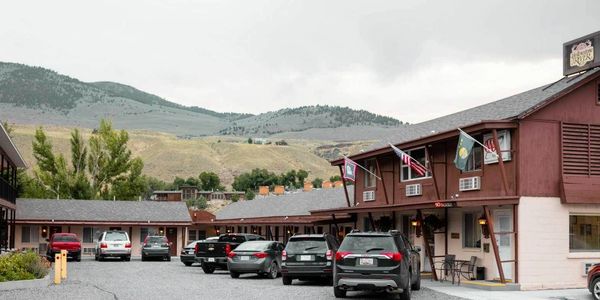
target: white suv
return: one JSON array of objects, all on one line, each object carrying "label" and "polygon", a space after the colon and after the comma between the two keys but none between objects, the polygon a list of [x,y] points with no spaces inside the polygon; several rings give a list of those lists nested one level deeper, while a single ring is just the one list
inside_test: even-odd
[{"label": "white suv", "polygon": [[127,232],[123,231],[104,231],[99,237],[96,243],[96,249],[95,259],[98,261],[103,261],[107,257],[120,257],[121,260],[130,261],[131,257],[131,243]]}]

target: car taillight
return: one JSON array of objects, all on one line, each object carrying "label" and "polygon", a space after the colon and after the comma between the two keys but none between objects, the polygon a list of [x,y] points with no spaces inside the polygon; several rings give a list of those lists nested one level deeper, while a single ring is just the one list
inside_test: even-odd
[{"label": "car taillight", "polygon": [[389,258],[393,261],[400,262],[402,259],[402,254],[398,252],[386,252],[381,254]]},{"label": "car taillight", "polygon": [[227,256],[232,250],[231,251],[231,246],[228,244],[226,244],[225,247],[225,252]]},{"label": "car taillight", "polygon": [[131,242],[130,244],[129,242],[125,244],[125,248],[131,248]]},{"label": "car taillight", "polygon": [[332,250],[327,250],[326,254],[326,258],[329,262],[330,261],[333,259],[333,254]]},{"label": "car taillight", "polygon": [[284,249],[282,252],[282,261],[286,261],[287,259],[287,253]]},{"label": "car taillight", "polygon": [[232,251],[230,252],[226,255],[230,258],[232,258],[236,256],[237,254],[234,252]]},{"label": "car taillight", "polygon": [[337,252],[336,253],[336,261],[341,261],[347,256],[353,253],[349,252],[339,251]]},{"label": "car taillight", "polygon": [[199,245],[200,244],[196,243],[194,248],[194,252],[197,253],[198,253],[199,249]]},{"label": "car taillight", "polygon": [[264,252],[257,252],[259,253],[255,253],[254,256],[260,259],[260,258],[264,258],[267,257],[268,254]]},{"label": "car taillight", "polygon": [[100,244],[100,248],[107,248],[107,246],[108,248],[107,243],[103,242]]}]

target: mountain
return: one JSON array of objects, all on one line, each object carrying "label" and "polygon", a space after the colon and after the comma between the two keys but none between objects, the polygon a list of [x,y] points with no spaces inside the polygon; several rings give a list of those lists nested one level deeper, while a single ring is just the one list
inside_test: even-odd
[{"label": "mountain", "polygon": [[283,109],[256,115],[231,112],[222,113],[195,106],[184,106],[124,84],[106,81],[88,83],[44,68],[12,63],[0,63],[0,119],[20,124],[51,125],[73,127],[95,128],[101,118],[111,119],[117,128],[163,132],[174,134],[180,137],[196,137],[218,135],[335,140],[372,140],[388,134],[403,125],[401,121],[388,117],[374,114],[364,110],[355,110],[345,107],[322,105]]}]

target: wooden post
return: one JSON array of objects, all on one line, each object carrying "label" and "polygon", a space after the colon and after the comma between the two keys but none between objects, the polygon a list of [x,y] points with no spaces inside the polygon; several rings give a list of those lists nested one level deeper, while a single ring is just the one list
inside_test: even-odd
[{"label": "wooden post", "polygon": [[501,283],[506,283],[505,277],[504,275],[502,263],[500,258],[499,251],[496,238],[496,233],[495,235],[493,220],[488,207],[487,206],[483,206],[487,222],[488,230],[490,234],[492,245],[497,266],[500,278]]},{"label": "wooden post", "polygon": [[66,279],[67,277],[67,250],[61,250],[61,277],[62,279]]},{"label": "wooden post", "polygon": [[430,150],[429,152],[429,148],[431,147],[426,147],[425,150],[427,154],[430,168],[434,185],[436,195],[436,199],[439,200],[441,200],[436,178],[434,170],[435,165],[434,165],[433,161],[433,157]]},{"label": "wooden post", "polygon": [[422,235],[424,243],[425,249],[425,254],[429,259],[430,265],[432,269],[432,278],[436,281],[438,281],[437,273],[436,273],[434,264],[433,255],[432,255],[428,239],[427,240],[428,236],[426,234],[426,230],[423,230],[423,219],[421,210],[417,210],[417,221],[419,222],[419,226],[421,226]]},{"label": "wooden post", "polygon": [[502,178],[503,185],[505,193],[505,195],[509,196],[509,188],[507,178],[506,170],[504,165],[502,152],[499,144],[498,139],[497,131],[498,130],[494,129],[492,130],[494,146],[496,148],[496,152],[498,156],[498,160]]},{"label": "wooden post", "polygon": [[388,204],[389,204],[388,196],[385,183],[384,177],[382,171],[380,167],[379,160],[378,158],[375,158],[376,165],[380,178],[381,176],[381,181],[384,193],[384,197],[387,205]]},{"label": "wooden post", "polygon": [[445,226],[444,224],[445,232],[444,231],[445,238],[445,255],[448,255],[448,208],[444,208],[444,212],[445,222],[444,220]]},{"label": "wooden post", "polygon": [[514,255],[515,262],[514,265],[514,272],[515,276],[514,281],[515,283],[519,283],[518,274],[519,266],[518,261],[519,263],[518,256],[519,251],[518,244],[518,231],[519,233],[518,226],[518,205],[514,204],[516,205],[513,205],[513,216],[514,248],[515,257]]},{"label": "wooden post", "polygon": [[351,203],[350,202],[347,188],[346,181],[344,178],[343,170],[342,169],[342,165],[339,165],[339,169],[341,178],[343,183],[344,190],[347,204],[348,207],[351,207]]},{"label": "wooden post", "polygon": [[368,212],[368,215],[372,229],[372,231],[376,231],[376,227],[373,219],[372,214],[371,212]]}]

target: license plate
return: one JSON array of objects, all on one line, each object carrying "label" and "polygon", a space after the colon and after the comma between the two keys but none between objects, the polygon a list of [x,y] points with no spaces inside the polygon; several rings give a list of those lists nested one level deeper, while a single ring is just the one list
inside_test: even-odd
[{"label": "license plate", "polygon": [[240,256],[240,260],[245,261],[247,261],[251,258],[248,256]]},{"label": "license plate", "polygon": [[372,258],[360,258],[359,261],[359,265],[362,266],[370,266],[374,265],[374,259]]},{"label": "license plate", "polygon": [[208,258],[208,262],[215,262],[215,258]]},{"label": "license plate", "polygon": [[115,248],[121,247],[121,244],[113,244],[112,247]]},{"label": "license plate", "polygon": [[302,261],[312,261],[313,259],[312,255],[300,255],[299,260]]},{"label": "license plate", "polygon": [[157,245],[154,245],[151,247],[155,248],[159,248],[161,246]]},{"label": "license plate", "polygon": [[187,251],[188,254],[194,254],[194,251],[192,250]]}]

